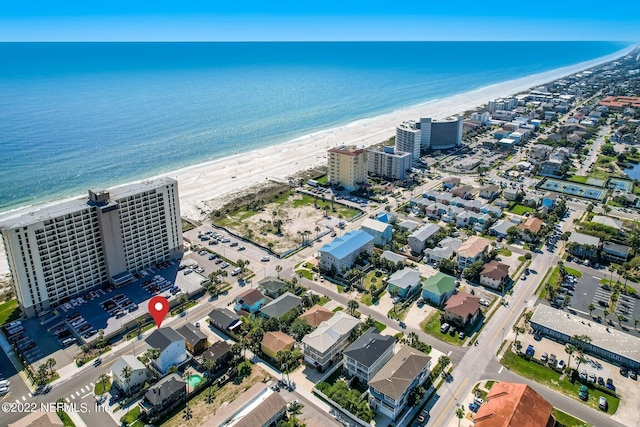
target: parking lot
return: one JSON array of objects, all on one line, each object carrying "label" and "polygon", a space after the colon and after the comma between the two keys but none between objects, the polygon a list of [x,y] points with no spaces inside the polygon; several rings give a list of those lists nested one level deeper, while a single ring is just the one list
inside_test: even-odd
[{"label": "parking lot", "polygon": [[[589,305],[593,304],[595,308],[592,313],[592,316],[597,318],[599,316],[604,319],[604,311],[609,300],[611,294],[610,290],[600,284],[600,280],[604,278],[609,279],[611,276],[609,271],[604,269],[595,269],[573,262],[567,262],[566,265],[581,272],[582,276],[575,285],[575,289],[572,292],[569,308],[577,311],[580,316],[591,319],[589,315]],[[637,299],[631,296],[621,295],[614,313],[611,313],[606,317],[613,322],[612,327],[619,327],[617,315],[622,315],[625,319],[620,322],[625,332],[636,334],[634,323],[634,319],[640,319],[640,304]],[[618,277],[614,273],[614,280]]]}]

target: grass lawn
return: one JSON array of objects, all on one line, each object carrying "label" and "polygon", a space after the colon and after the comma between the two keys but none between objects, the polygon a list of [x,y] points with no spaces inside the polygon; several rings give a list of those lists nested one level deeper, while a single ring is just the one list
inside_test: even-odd
[{"label": "grass lawn", "polygon": [[381,286],[383,286],[383,282],[386,278],[387,276],[383,274],[379,277],[376,277],[376,271],[371,271],[371,272],[367,274],[364,278],[363,283],[364,289],[369,290],[373,284],[374,285],[375,285],[378,290]]},{"label": "grass lawn", "polygon": [[344,287],[342,285],[338,285],[337,287],[338,293],[343,293],[344,291],[343,292]]},{"label": "grass lawn", "polygon": [[486,382],[485,387],[486,389],[490,390],[495,383],[497,381],[490,380]]},{"label": "grass lawn", "polygon": [[136,406],[128,412],[122,418],[121,416],[120,422],[123,423],[131,424],[132,423],[139,418],[140,414],[140,407]]},{"label": "grass lawn", "polygon": [[[562,379],[560,373],[534,362],[528,361],[514,353],[509,348],[501,360],[501,364],[510,370],[522,376],[538,382],[563,393],[566,395],[582,402],[578,397],[578,393],[580,386],[579,382],[572,384],[566,377]],[[619,402],[619,398],[607,394],[595,388],[589,388],[589,398],[586,404],[598,410],[598,398],[603,395],[609,402],[608,414],[614,414],[618,408]]]},{"label": "grass lawn", "polygon": [[512,251],[505,247],[503,247],[498,251],[500,255],[502,255],[507,256],[507,257],[512,255]]},{"label": "grass lawn", "polygon": [[0,325],[19,319],[20,315],[20,311],[18,308],[18,304],[17,299],[12,299],[4,303],[0,304]]},{"label": "grass lawn", "polygon": [[111,387],[111,382],[107,381],[104,386],[104,388],[101,382],[96,383],[94,389],[94,394],[99,395],[103,394],[109,391]]},{"label": "grass lawn", "polygon": [[553,408],[552,413],[558,424],[559,422],[562,426],[571,427],[578,427],[591,426],[586,423],[560,410],[556,408]]},{"label": "grass lawn", "polygon": [[[293,207],[296,208],[307,206],[314,206],[314,200],[318,206],[321,210],[325,205],[331,207],[331,200],[328,201],[305,194],[301,194],[300,198],[293,201]],[[352,218],[360,212],[356,209],[340,204],[336,202],[333,206],[335,210],[335,214],[347,220]],[[331,209],[328,213],[331,214]]]},{"label": "grass lawn", "polygon": [[378,331],[378,332],[382,332],[387,326],[384,324],[378,321],[376,321],[376,327]]},{"label": "grass lawn", "polygon": [[462,346],[465,340],[460,340],[457,335],[457,333],[452,337],[448,332],[444,334],[440,332],[441,325],[440,320],[440,312],[438,311],[433,313],[426,319],[420,323],[420,326],[423,331],[437,338],[442,341],[458,346]]},{"label": "grass lawn", "polygon": [[309,280],[313,280],[313,274],[309,271],[305,269],[299,269],[295,271],[296,274],[305,278]]},{"label": "grass lawn", "polygon": [[320,184],[326,184],[328,182],[328,178],[327,175],[324,175],[319,178],[315,180]]},{"label": "grass lawn", "polygon": [[331,299],[325,296],[321,296],[318,302],[318,305],[324,306],[327,302],[331,301]]},{"label": "grass lawn", "polygon": [[400,321],[404,321],[408,312],[411,308],[411,304],[409,304],[406,308],[402,309],[400,308],[400,304],[397,304],[398,307],[394,311],[393,307],[388,313],[388,316],[393,319]]},{"label": "grass lawn", "polygon": [[335,313],[339,311],[343,311],[344,309],[344,307],[340,306],[338,306],[336,307],[331,311]]},{"label": "grass lawn", "polygon": [[586,176],[577,176],[577,175],[569,178],[566,180],[573,182],[585,184],[587,183],[588,177]]},{"label": "grass lawn", "polygon": [[75,423],[71,420],[67,413],[63,411],[58,411],[57,414],[60,419],[63,423],[64,427],[75,427]]},{"label": "grass lawn", "polygon": [[[560,273],[558,265],[553,270],[553,271],[549,277],[548,282],[543,280],[542,284],[543,283],[549,283],[555,287],[559,287],[561,283]],[[565,267],[566,273],[579,278],[582,276],[582,273],[577,270],[571,268]],[[546,294],[546,289],[543,287],[540,293],[540,298],[545,298]]]},{"label": "grass lawn", "polygon": [[535,209],[523,205],[517,204],[510,211],[511,213],[519,215],[522,215],[527,212],[534,213],[535,213]]}]

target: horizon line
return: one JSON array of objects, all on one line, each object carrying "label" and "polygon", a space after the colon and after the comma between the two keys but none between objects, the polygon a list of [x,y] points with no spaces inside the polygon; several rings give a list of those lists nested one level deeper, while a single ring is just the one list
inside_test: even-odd
[{"label": "horizon line", "polygon": [[595,42],[610,43],[619,43],[640,44],[640,40],[572,40],[568,39],[550,40],[530,40],[526,39],[520,40],[508,40],[491,39],[487,40],[0,40],[0,43],[423,43],[427,42],[440,43],[503,43],[507,42],[518,43],[536,43],[545,42],[552,43],[567,42],[576,43],[580,42],[591,43]]}]

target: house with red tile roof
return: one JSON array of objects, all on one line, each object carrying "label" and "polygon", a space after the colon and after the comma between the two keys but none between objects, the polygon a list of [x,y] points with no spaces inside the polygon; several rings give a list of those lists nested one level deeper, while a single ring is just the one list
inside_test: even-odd
[{"label": "house with red tile roof", "polygon": [[474,418],[474,427],[551,427],[555,425],[555,419],[552,414],[553,406],[534,390],[526,384],[521,384],[505,382],[499,382],[494,384],[487,396],[487,400],[480,408]]},{"label": "house with red tile roof", "polygon": [[465,326],[475,321],[478,317],[480,313],[480,298],[471,295],[465,292],[460,292],[451,296],[446,303],[444,310],[444,317],[447,322],[452,323],[458,326]]}]

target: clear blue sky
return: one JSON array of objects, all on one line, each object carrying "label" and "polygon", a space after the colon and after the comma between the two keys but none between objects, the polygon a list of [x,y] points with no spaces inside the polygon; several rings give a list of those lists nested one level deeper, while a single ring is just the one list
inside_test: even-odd
[{"label": "clear blue sky", "polygon": [[187,0],[176,1],[146,0],[6,0],[0,4],[0,41],[244,41],[371,40],[599,40],[640,41],[640,2],[636,0],[582,1],[550,0],[518,1],[488,0],[463,1],[401,0],[333,0],[299,1]]}]

